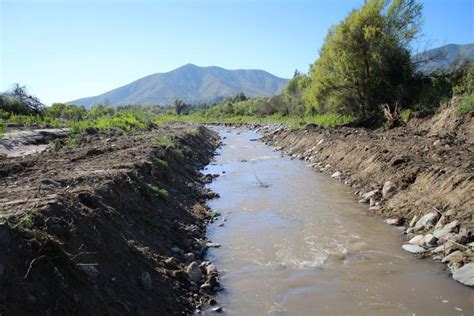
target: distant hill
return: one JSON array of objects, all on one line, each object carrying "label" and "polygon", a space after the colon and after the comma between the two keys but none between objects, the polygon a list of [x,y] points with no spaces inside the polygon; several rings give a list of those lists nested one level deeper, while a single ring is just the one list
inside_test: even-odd
[{"label": "distant hill", "polygon": [[280,78],[261,70],[229,70],[215,66],[207,67],[199,67],[190,63],[169,72],[152,74],[126,85],[93,97],[88,97],[68,102],[69,104],[83,105],[87,107],[99,103],[109,102],[114,105],[145,104],[152,104],[169,105],[176,99],[182,99],[188,102],[203,102],[236,95],[241,92],[250,97],[263,96],[270,96],[280,92],[288,80]]},{"label": "distant hill", "polygon": [[466,64],[474,65],[474,44],[458,45],[454,44],[450,44],[444,46],[426,51],[426,52],[415,55],[414,60],[417,61],[422,61],[419,66],[419,70],[425,73],[430,73],[436,71],[442,71],[454,69],[461,65]]}]

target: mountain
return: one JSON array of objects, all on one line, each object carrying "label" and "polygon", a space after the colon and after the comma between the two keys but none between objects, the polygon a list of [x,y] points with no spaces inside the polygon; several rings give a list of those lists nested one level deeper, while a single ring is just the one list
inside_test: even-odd
[{"label": "mountain", "polygon": [[142,78],[123,86],[96,96],[84,98],[69,102],[69,104],[83,105],[88,107],[94,104],[108,102],[114,105],[145,104],[153,104],[168,105],[178,98],[188,102],[203,102],[236,95],[241,92],[250,97],[263,96],[270,96],[280,92],[288,80],[280,78],[261,70],[229,70],[215,66],[207,67],[199,67],[190,63],[169,72],[153,74]]},{"label": "mountain", "polygon": [[445,71],[454,69],[461,65],[468,64],[474,67],[474,44],[468,44],[462,45],[450,44],[438,48],[432,49],[422,53],[415,55],[414,60],[420,62],[419,69],[421,72],[430,73],[437,71]]}]

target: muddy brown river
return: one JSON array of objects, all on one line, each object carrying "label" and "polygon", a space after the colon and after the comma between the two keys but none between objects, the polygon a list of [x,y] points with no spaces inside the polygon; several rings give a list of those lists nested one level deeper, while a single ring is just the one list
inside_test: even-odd
[{"label": "muddy brown river", "polygon": [[208,237],[222,247],[209,250],[208,256],[221,273],[220,278],[223,289],[216,297],[226,313],[235,315],[474,315],[474,290],[453,281],[441,264],[429,259],[419,260],[401,249],[403,237],[398,229],[384,224],[381,218],[368,215],[367,207],[358,203],[345,185],[326,176],[315,173],[303,161],[292,160],[255,139],[261,136],[257,133],[242,129],[217,128],[225,144],[214,161],[205,172],[221,174],[210,185],[211,189],[220,194],[220,198],[210,201],[208,206],[222,214],[221,218],[208,229]]}]

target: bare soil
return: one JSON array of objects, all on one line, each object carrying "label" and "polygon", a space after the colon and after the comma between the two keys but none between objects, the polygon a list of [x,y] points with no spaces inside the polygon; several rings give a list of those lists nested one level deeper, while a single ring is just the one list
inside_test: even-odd
[{"label": "bare soil", "polygon": [[[125,134],[121,132],[100,133],[92,131],[73,148],[49,149],[39,154],[12,158],[0,157],[0,315],[145,315],[190,314],[209,295],[188,279],[185,269],[188,264],[182,253],[194,253],[199,263],[205,251],[205,225],[213,218],[204,203],[214,195],[203,187],[208,178],[197,171],[209,162],[218,143],[217,136],[206,128],[181,124],[173,124],[150,131]],[[164,144],[163,137],[173,142]]]},{"label": "bare soil", "polygon": [[[458,232],[462,232],[466,238],[456,239],[457,243],[466,244],[474,242],[474,162],[473,148],[474,140],[474,122],[471,114],[460,115],[456,110],[458,100],[454,99],[439,113],[432,118],[414,119],[407,126],[385,131],[375,131],[366,129],[345,127],[332,129],[309,125],[305,130],[290,130],[282,127],[268,132],[264,138],[266,142],[286,152],[296,158],[307,160],[316,170],[333,176],[351,186],[356,194],[356,199],[361,199],[362,195],[377,188],[380,193],[375,196],[369,211],[384,217],[393,219],[396,224],[408,226],[414,216],[420,217],[427,213],[435,211],[443,215],[443,224],[457,219],[460,223]],[[442,256],[458,249],[464,253],[452,268],[457,268],[473,260],[473,250],[466,246],[453,244]],[[393,195],[383,197],[381,193],[384,185],[388,180],[396,184],[396,190]],[[424,234],[432,232],[434,228],[430,227]]]}]

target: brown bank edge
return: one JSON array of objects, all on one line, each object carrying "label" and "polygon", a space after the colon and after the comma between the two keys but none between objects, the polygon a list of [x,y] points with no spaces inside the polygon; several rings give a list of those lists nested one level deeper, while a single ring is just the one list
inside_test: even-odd
[{"label": "brown bank edge", "polygon": [[203,186],[212,179],[212,175],[203,175],[198,171],[210,162],[219,143],[217,135],[206,128],[188,124],[170,124],[150,131],[126,133],[121,132],[99,133],[93,130],[72,148],[49,149],[41,154],[0,160],[0,315],[105,315],[145,315],[190,314],[214,301],[211,296],[218,285],[217,271],[203,256],[210,245],[205,235],[206,226],[216,215],[206,207],[206,201],[216,196]]},{"label": "brown bank edge", "polygon": [[264,133],[263,141],[295,158],[307,161],[312,168],[319,172],[329,175],[351,187],[360,203],[367,203],[371,213],[384,217],[387,224],[399,226],[403,229],[406,241],[403,248],[421,258],[430,257],[446,264],[454,279],[468,286],[474,286],[474,172],[473,146],[474,140],[474,124],[471,114],[460,115],[456,110],[458,100],[454,99],[439,114],[427,119],[415,119],[406,127],[383,131],[374,131],[358,128],[324,128],[312,125],[303,130],[291,130],[285,127],[263,126],[259,130]]}]

